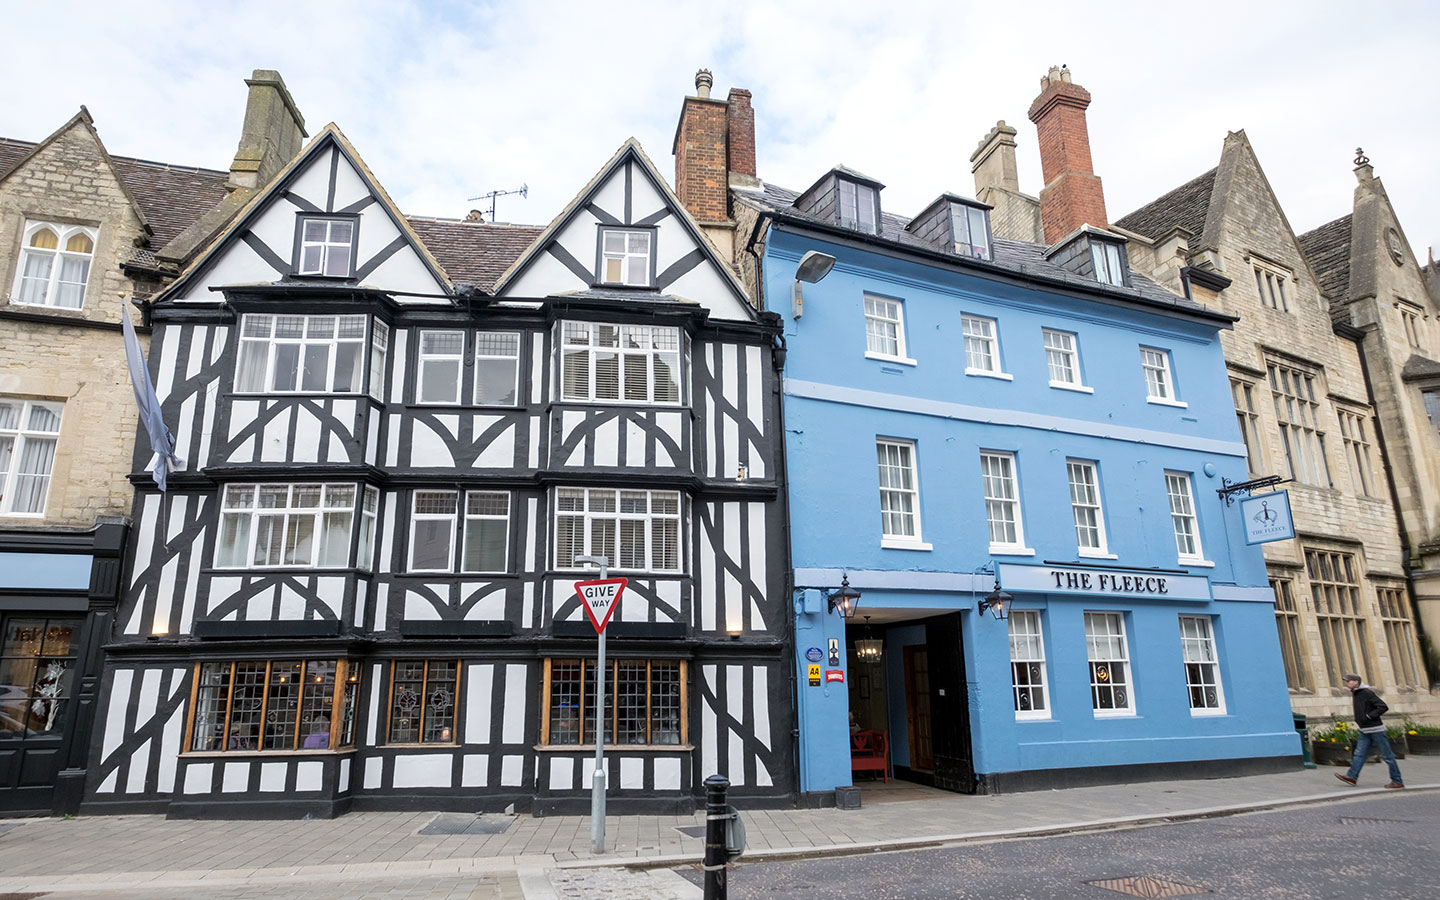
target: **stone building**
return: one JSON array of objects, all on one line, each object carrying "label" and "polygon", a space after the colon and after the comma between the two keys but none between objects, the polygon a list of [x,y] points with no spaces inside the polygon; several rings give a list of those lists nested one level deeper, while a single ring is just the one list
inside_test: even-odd
[{"label": "stone building", "polygon": [[[1410,577],[1432,675],[1440,666],[1440,514],[1440,324],[1440,306],[1427,284],[1426,274],[1412,250],[1382,184],[1362,152],[1356,157],[1353,211],[1299,237],[1300,246],[1328,299],[1335,327],[1359,341],[1377,418],[1374,440],[1384,459],[1400,515],[1402,563]],[[1408,616],[1403,614],[1403,595],[1380,594],[1380,611],[1389,646],[1413,647]],[[1423,666],[1414,653],[1401,651],[1391,659],[1397,683],[1422,683]]]},{"label": "stone building", "polygon": [[1240,317],[1234,330],[1222,336],[1237,424],[1247,446],[1250,478],[1276,475],[1285,478],[1297,537],[1265,544],[1265,558],[1275,596],[1275,618],[1294,711],[1323,718],[1351,715],[1351,702],[1340,676],[1354,670],[1383,692],[1395,713],[1436,713],[1426,674],[1416,663],[1418,645],[1396,497],[1411,492],[1412,472],[1389,465],[1384,440],[1392,429],[1376,429],[1388,399],[1378,399],[1366,370],[1364,314],[1338,319],[1329,286],[1344,279],[1329,270],[1319,274],[1297,238],[1243,130],[1225,136],[1218,166],[1115,221],[1114,229],[1127,237],[1131,263],[1154,279],[1207,306]]},{"label": "stone building", "polygon": [[132,490],[129,479],[137,419],[121,333],[121,305],[161,288],[295,152],[304,136],[303,121],[277,72],[255,71],[250,86],[245,128],[231,171],[178,166],[110,154],[85,108],[40,143],[0,137],[0,637],[0,812],[74,812],[83,787],[100,657],[119,592]]}]

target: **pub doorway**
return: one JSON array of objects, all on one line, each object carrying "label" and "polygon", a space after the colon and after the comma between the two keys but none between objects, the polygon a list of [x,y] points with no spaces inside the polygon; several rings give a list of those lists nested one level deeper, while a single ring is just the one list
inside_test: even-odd
[{"label": "pub doorway", "polygon": [[962,793],[976,792],[971,741],[960,613],[873,607],[860,611],[869,614],[871,621],[851,620],[847,627],[852,773],[858,785],[876,779],[877,767],[873,759],[879,747],[885,758],[883,777],[922,784]]}]

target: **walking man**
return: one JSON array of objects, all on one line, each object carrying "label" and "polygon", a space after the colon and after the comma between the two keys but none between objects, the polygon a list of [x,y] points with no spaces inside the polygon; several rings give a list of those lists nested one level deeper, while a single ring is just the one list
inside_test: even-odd
[{"label": "walking man", "polygon": [[1373,744],[1377,747],[1382,758],[1388,766],[1390,782],[1383,786],[1392,789],[1404,788],[1403,780],[1381,718],[1389,708],[1370,687],[1364,685],[1360,676],[1356,674],[1347,674],[1342,676],[1347,688],[1352,692],[1354,716],[1359,732],[1355,754],[1348,772],[1344,774],[1335,773],[1338,780],[1354,786]]}]

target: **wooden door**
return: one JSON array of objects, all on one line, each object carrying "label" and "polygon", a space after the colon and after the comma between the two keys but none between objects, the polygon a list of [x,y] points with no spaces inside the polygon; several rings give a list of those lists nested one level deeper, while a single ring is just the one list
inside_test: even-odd
[{"label": "wooden door", "polygon": [[83,617],[50,617],[32,614],[13,614],[0,617],[0,813],[49,812],[56,778],[63,762],[63,747],[73,726],[72,687]]},{"label": "wooden door", "polygon": [[928,650],[926,646],[916,646],[904,647],[905,690],[910,762],[910,768],[917,771],[930,772],[934,767],[933,755]]}]

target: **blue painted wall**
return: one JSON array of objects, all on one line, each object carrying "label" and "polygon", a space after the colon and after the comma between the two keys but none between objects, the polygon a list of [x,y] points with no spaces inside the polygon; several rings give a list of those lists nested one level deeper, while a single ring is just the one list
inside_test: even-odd
[{"label": "blue painted wall", "polygon": [[[860,607],[961,609],[975,771],[990,773],[1083,766],[1298,754],[1261,549],[1244,544],[1237,507],[1226,508],[1215,492],[1224,477],[1237,482],[1248,478],[1216,325],[996,281],[827,241],[775,225],[763,241],[762,279],[768,307],[786,318],[785,407],[793,557],[798,587],[835,588],[841,571],[864,593]],[[1176,602],[1017,592],[1016,609],[1041,609],[1053,718],[1016,722],[1012,697],[1006,624],[975,613],[975,600],[992,586],[984,566],[1077,560],[1066,467],[1067,457],[1097,460],[1109,551],[1117,558],[1094,564],[1175,569],[1179,567],[1164,476],[1165,469],[1191,473],[1203,554],[1214,566],[1183,567],[1235,598]],[[820,614],[796,611],[804,790],[817,791],[849,783],[846,691],[808,688],[803,650],[845,630],[822,606]],[[1087,609],[1124,613],[1133,672],[1136,716],[1097,719],[1091,705],[1083,614]],[[877,435],[915,441],[923,550],[882,548],[875,447]],[[979,460],[980,449],[1011,451],[1016,455],[1025,541],[1034,556],[990,554]],[[1212,615],[1227,710],[1224,716],[1192,716],[1187,700],[1178,615]],[[906,353],[914,365],[865,358],[865,293],[903,301]],[[965,312],[996,319],[1005,380],[965,374],[961,316]],[[1086,393],[1050,387],[1041,328],[1076,333]],[[893,759],[908,762],[899,643],[923,641],[923,631],[914,626],[887,634]],[[1179,407],[1147,402],[1140,346],[1169,350]],[[805,284],[804,316],[793,318],[790,299],[796,263],[808,249],[836,256],[836,268],[819,284]],[[924,573],[951,573],[950,587],[937,590]],[[828,583],[807,583],[816,570],[827,573]]]}]

